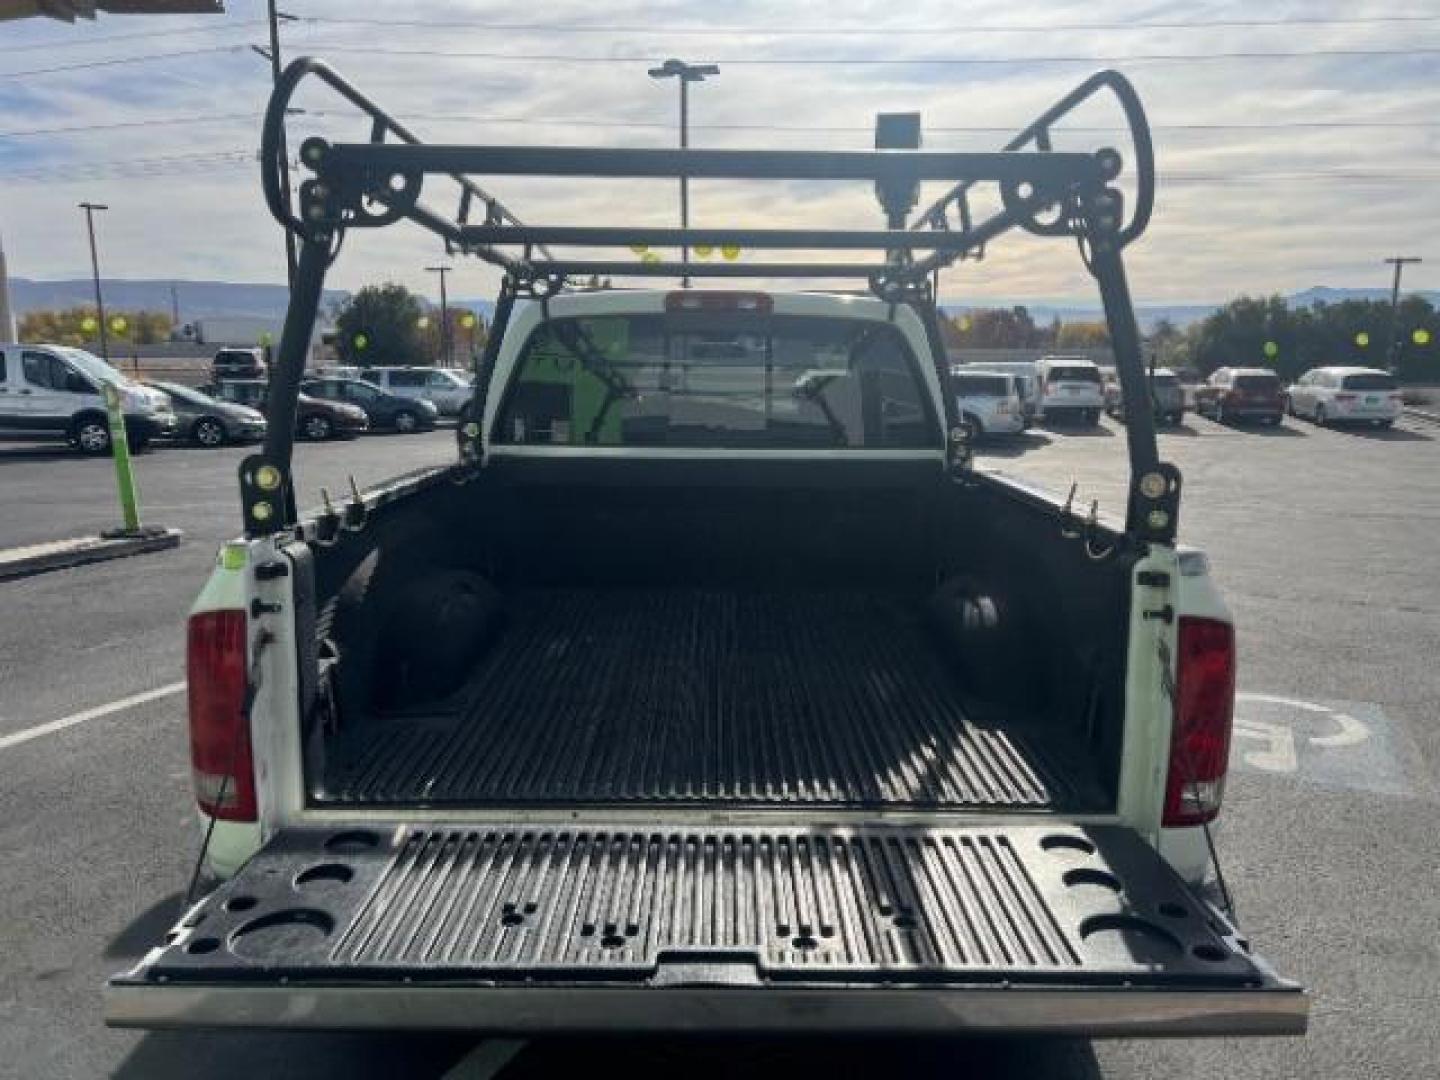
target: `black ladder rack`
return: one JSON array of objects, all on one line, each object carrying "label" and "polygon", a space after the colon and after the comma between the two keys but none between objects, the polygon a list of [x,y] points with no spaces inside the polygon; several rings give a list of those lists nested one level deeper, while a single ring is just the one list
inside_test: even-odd
[{"label": "black ladder rack", "polygon": [[[948,377],[935,307],[933,274],[964,258],[980,258],[986,245],[1011,230],[1076,240],[1101,293],[1123,392],[1129,400],[1146,400],[1148,387],[1121,251],[1144,232],[1153,206],[1154,166],[1148,123],[1133,88],[1121,74],[1105,70],[1084,81],[997,153],[904,150],[828,151],[427,145],[322,61],[307,57],[291,62],[276,85],[267,110],[261,144],[262,183],[270,210],[301,242],[301,256],[272,379],[270,424],[263,452],[241,464],[247,531],[252,535],[274,533],[296,522],[289,480],[295,421],[294,405],[325,275],[347,230],[410,221],[440,236],[449,252],[475,256],[505,271],[495,321],[502,326],[516,297],[549,297],[580,275],[736,278],[792,277],[860,280],[881,299],[915,306],[926,322],[943,386]],[[527,225],[475,180],[502,176],[870,181],[878,193],[917,191],[921,181],[946,181],[954,186],[906,228],[861,229],[661,228],[651,226]],[[297,213],[286,207],[280,148],[297,86],[312,75],[370,119],[369,141],[349,143],[310,138],[300,144],[299,160],[312,174],[300,184]],[[1179,472],[1159,461],[1151,415],[1143,410],[1128,418],[1126,433],[1132,473],[1126,532],[1139,540],[1173,541],[1178,511]],[[1103,91],[1117,98],[1127,121],[1134,160],[1132,207],[1115,184],[1125,170],[1122,155],[1109,147],[1086,153],[1053,151],[1050,132],[1055,123]],[[638,245],[679,248],[732,245],[762,251],[834,251],[875,253],[869,261],[845,261],[643,262],[555,254],[560,247],[621,248]],[[970,209],[970,192],[980,184],[997,190],[1001,208],[978,222]],[[454,211],[446,214],[422,198],[434,179],[456,185]],[[256,483],[261,464],[275,465],[285,490],[283,512],[277,512],[269,490]],[[886,204],[888,221],[903,224],[903,207]],[[954,402],[946,393],[947,426],[955,429]],[[493,333],[487,364],[499,335]]]}]

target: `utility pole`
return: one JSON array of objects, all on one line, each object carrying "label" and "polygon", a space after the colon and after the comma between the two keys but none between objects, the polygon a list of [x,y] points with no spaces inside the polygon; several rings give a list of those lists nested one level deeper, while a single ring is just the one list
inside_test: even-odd
[{"label": "utility pole", "polygon": [[453,358],[451,352],[449,338],[448,301],[446,287],[446,276],[452,268],[447,265],[426,267],[425,271],[439,274],[441,302],[441,324],[440,331],[442,367],[451,367]]},{"label": "utility pole", "polygon": [[0,239],[0,341],[13,342],[18,341],[18,332],[10,301],[7,270],[3,246],[3,239]]},{"label": "utility pole", "polygon": [[92,265],[92,272],[99,327],[99,336],[102,358],[108,362],[108,337],[105,312],[103,305],[103,301],[93,220],[93,212],[98,211],[105,211],[109,209],[108,205],[82,201],[79,205],[85,212]]},{"label": "utility pole", "polygon": [[[674,58],[666,60],[662,66],[649,69],[648,74],[654,79],[677,78],[679,83],[680,131],[680,149],[688,149],[688,87],[690,83],[703,81],[707,76],[718,76],[720,69],[715,65],[693,65]],[[688,201],[688,176],[682,172],[679,182],[681,229],[689,229]],[[689,265],[689,244],[683,244],[681,250],[682,264]],[[690,281],[688,274],[682,277],[682,286],[688,288]]]},{"label": "utility pole", "polygon": [[1391,299],[1389,346],[1387,354],[1387,368],[1393,373],[1398,366],[1402,345],[1400,335],[1398,308],[1402,271],[1405,264],[1423,262],[1420,257],[1397,256],[1384,259],[1383,263],[1394,265],[1394,270]]},{"label": "utility pole", "polygon": [[[295,21],[296,16],[277,11],[276,0],[267,0],[270,46],[268,50],[252,45],[251,49],[271,63],[272,83],[278,83],[281,73],[281,58],[279,42],[279,21]],[[290,187],[288,153],[283,125],[281,125],[278,149],[281,178],[281,200],[287,216],[291,213],[292,203]],[[283,231],[285,236],[287,279],[288,285],[293,289],[297,263],[297,253],[294,234],[287,226]]]}]

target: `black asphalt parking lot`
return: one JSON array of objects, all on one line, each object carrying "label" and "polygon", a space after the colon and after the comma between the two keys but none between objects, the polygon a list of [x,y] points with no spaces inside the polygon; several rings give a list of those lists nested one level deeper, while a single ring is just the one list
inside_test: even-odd
[{"label": "black asphalt parking lot", "polygon": [[[516,1046],[461,1037],[137,1033],[103,1028],[99,990],[107,974],[132,964],[174,919],[197,847],[183,711],[183,619],[222,542],[239,531],[235,468],[246,450],[161,447],[136,459],[145,520],[185,530],[180,549],[0,584],[0,1075],[47,1077],[404,1077],[568,1075],[601,1068],[640,1077],[778,1076],[895,1077],[1435,1077],[1440,1059],[1440,616],[1440,430],[1407,422],[1389,432],[1323,430],[1290,420],[1278,429],[1233,429],[1191,417],[1161,437],[1162,455],[1185,473],[1181,540],[1206,550],[1240,627],[1242,691],[1220,847],[1244,930],[1267,958],[1313,993],[1311,1032],[1305,1039],[1086,1043],[1078,1040],[948,1040],[933,1042],[550,1042]],[[111,464],[52,447],[0,443],[0,548],[97,531],[118,518]],[[1093,432],[1043,430],[981,446],[979,465],[1013,472],[1062,493],[1075,482],[1077,508],[1119,514],[1124,500],[1124,429],[1108,421]],[[453,432],[300,446],[296,464],[302,504],[316,504],[321,486],[340,492],[453,456]],[[151,699],[88,718],[89,711],[153,691]]]}]

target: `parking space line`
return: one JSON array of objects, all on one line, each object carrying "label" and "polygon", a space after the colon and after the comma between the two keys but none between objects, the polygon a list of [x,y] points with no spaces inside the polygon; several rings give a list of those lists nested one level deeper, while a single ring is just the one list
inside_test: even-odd
[{"label": "parking space line", "polygon": [[184,691],[186,684],[183,680],[88,709],[63,718],[0,737],[0,752],[41,737],[58,732],[79,724],[118,712]]}]

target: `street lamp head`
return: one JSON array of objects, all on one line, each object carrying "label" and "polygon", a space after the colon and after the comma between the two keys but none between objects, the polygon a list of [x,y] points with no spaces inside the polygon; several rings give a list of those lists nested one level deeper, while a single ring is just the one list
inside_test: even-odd
[{"label": "street lamp head", "polygon": [[82,202],[77,205],[81,208],[93,211],[104,211],[109,209],[108,205],[89,202]]},{"label": "street lamp head", "polygon": [[650,77],[658,79],[672,77],[678,77],[688,82],[698,82],[709,76],[719,75],[719,67],[713,64],[699,65],[692,65],[676,58],[669,58],[660,67],[650,68],[648,72]]}]

